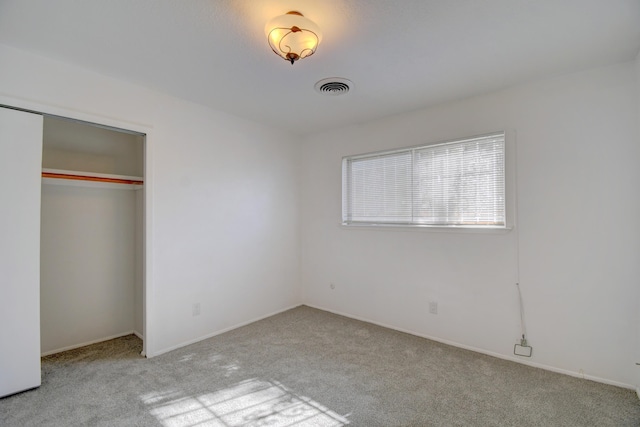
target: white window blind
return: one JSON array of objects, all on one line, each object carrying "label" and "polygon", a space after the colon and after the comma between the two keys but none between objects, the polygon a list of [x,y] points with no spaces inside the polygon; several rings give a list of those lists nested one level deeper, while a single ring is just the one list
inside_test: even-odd
[{"label": "white window blind", "polygon": [[505,142],[504,133],[490,135],[443,143],[386,152],[345,157],[343,162],[343,224],[382,224],[440,226],[504,227],[506,223],[505,202]]}]

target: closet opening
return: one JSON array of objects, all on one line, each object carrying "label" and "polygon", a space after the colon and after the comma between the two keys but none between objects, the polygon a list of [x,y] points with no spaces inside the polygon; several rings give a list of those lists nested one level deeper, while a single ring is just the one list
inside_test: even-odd
[{"label": "closet opening", "polygon": [[40,324],[41,356],[47,355],[135,333],[144,342],[145,330],[145,162],[146,134],[81,121],[44,114],[42,164],[40,258]]}]

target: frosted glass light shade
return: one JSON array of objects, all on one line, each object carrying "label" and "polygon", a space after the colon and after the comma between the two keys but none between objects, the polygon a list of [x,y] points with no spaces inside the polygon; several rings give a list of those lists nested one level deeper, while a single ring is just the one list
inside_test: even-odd
[{"label": "frosted glass light shade", "polygon": [[275,17],[266,24],[265,31],[270,46],[275,53],[292,64],[299,59],[310,56],[315,52],[322,37],[318,26],[312,21],[306,18],[299,12],[291,11],[286,14]]}]

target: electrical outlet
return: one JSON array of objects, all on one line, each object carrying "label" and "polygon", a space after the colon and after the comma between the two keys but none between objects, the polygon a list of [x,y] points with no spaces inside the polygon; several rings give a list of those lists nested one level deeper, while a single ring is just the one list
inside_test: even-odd
[{"label": "electrical outlet", "polygon": [[430,301],[429,304],[429,313],[434,314],[438,314],[438,303],[435,301]]},{"label": "electrical outlet", "polygon": [[200,303],[194,303],[192,307],[192,316],[196,316],[200,315]]}]

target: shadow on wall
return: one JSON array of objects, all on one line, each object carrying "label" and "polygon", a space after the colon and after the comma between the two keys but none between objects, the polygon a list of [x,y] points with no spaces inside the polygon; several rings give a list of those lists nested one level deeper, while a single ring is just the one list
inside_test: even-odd
[{"label": "shadow on wall", "polygon": [[292,426],[300,427],[307,426],[316,426],[339,427],[349,424],[348,420],[309,398],[297,395],[278,382],[271,380],[250,379],[218,391],[197,396],[186,396],[183,392],[172,390],[151,393],[141,396],[142,401],[151,408],[149,412],[166,427],[191,427],[200,426],[223,427],[241,426],[246,427],[273,426],[277,427]]}]

